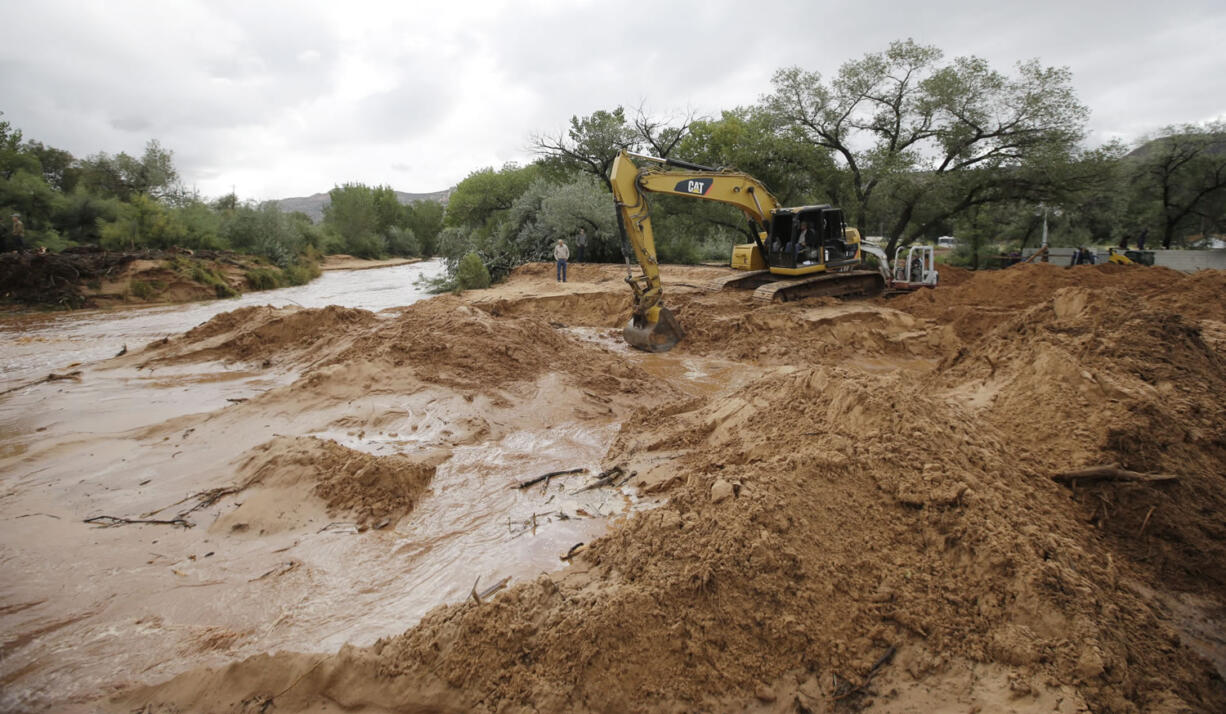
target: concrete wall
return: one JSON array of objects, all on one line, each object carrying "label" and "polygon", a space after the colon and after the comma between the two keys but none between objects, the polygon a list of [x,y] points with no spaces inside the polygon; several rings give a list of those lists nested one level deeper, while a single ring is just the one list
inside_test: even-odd
[{"label": "concrete wall", "polygon": [[[1198,270],[1209,269],[1226,270],[1226,249],[1213,249],[1209,250],[1154,250],[1155,265],[1190,273]],[[1050,262],[1059,265],[1069,265],[1075,248],[1053,248],[1049,250]],[[1107,262],[1108,255],[1107,251],[1100,251],[1095,254],[1097,263]],[[1027,249],[1023,254],[1028,258],[1035,250]]]}]

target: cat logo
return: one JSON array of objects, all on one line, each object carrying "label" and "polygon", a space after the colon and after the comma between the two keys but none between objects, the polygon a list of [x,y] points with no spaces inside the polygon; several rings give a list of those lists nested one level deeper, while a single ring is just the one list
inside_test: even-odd
[{"label": "cat logo", "polygon": [[706,195],[713,185],[713,179],[690,179],[679,181],[675,187],[675,192],[693,195]]}]

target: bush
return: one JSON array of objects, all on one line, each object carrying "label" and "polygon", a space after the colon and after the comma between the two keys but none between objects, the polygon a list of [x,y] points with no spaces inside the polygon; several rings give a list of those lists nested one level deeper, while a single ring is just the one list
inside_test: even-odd
[{"label": "bush", "polygon": [[470,252],[461,259],[457,267],[456,278],[457,286],[460,290],[489,288],[491,281],[490,273],[478,255]]},{"label": "bush", "polygon": [[273,289],[281,286],[281,278],[280,271],[270,268],[258,268],[246,271],[245,276],[248,287],[253,290],[262,290]]},{"label": "bush", "polygon": [[129,292],[131,295],[141,299],[148,299],[153,297],[161,291],[162,287],[159,283],[135,280],[129,282]]},{"label": "bush", "polygon": [[295,286],[307,284],[314,279],[320,276],[322,271],[316,262],[309,260],[300,261],[284,269],[283,273],[284,281],[287,285]]}]

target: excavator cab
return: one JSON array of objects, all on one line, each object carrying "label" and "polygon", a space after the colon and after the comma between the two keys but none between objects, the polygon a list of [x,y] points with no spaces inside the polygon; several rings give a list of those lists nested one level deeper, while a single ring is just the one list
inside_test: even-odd
[{"label": "excavator cab", "polygon": [[842,210],[826,205],[792,209],[781,209],[774,212],[771,217],[767,246],[768,257],[767,262],[772,271],[787,275],[800,275],[857,263],[859,258],[856,244],[847,242]]}]

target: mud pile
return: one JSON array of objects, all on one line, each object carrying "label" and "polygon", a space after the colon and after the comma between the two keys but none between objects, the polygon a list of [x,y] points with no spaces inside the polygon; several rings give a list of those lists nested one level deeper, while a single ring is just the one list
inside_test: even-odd
[{"label": "mud pile", "polygon": [[377,320],[374,314],[364,310],[331,306],[322,309],[282,308],[257,306],[242,308],[221,314],[190,330],[179,339],[158,341],[149,345],[143,356],[142,366],[213,360],[228,362],[261,362],[266,360],[291,363],[304,359],[318,359],[348,335],[367,329]]},{"label": "mud pile", "polygon": [[[628,519],[575,557],[569,570],[511,588],[489,600],[439,607],[408,632],[330,656],[264,655],[218,671],[198,671],[116,701],[116,707],[306,710],[323,706],[416,711],[852,711],[865,708],[928,710],[954,702],[986,711],[1224,711],[1223,681],[1153,592],[1173,590],[1222,601],[1226,495],[1226,366],[1219,342],[1208,338],[1221,307],[1194,307],[1222,283],[1221,273],[1187,277],[1159,269],[1026,265],[877,305],[811,301],[762,308],[740,296],[671,293],[689,337],[671,357],[735,359],[742,375],[717,393],[697,396],[659,386],[628,357],[574,334],[566,306],[552,296],[551,321],[518,302],[446,296],[355,331],[299,384],[378,373],[384,385],[432,384],[470,395],[558,374],[569,384],[604,395],[651,396],[624,421],[605,458],[667,502]],[[1054,474],[1103,463],[1179,477],[1175,482],[1060,485]],[[932,360],[927,371],[866,369],[868,360]],[[596,327],[613,318],[576,297],[574,314]]]},{"label": "mud pile", "polygon": [[938,290],[922,290],[888,301],[889,306],[952,326],[962,339],[977,339],[1016,312],[1048,298],[1059,288],[1077,286],[1092,289],[1114,287],[1124,290],[1128,300],[1142,299],[1157,294],[1189,278],[1184,274],[1162,267],[1124,266],[1110,264],[1063,267],[1052,264],[1035,263],[1016,265],[1004,270],[975,272],[970,279],[952,284],[943,284]]},{"label": "mud pile", "polygon": [[[1190,589],[1209,587],[1225,595],[1226,579],[1219,564],[1226,561],[1226,528],[1220,519],[1226,503],[1222,473],[1226,460],[1226,353],[1206,339],[1197,323],[1163,305],[1198,305],[1205,279],[1189,278],[1149,301],[1119,288],[1061,288],[1051,298],[1008,320],[943,366],[942,381],[955,393],[978,405],[981,416],[1008,436],[1014,453],[1052,473],[1114,463],[1131,471],[1178,475],[1177,487],[1089,487],[1077,494],[1086,519],[1113,537],[1115,548],[1133,557],[1158,580]],[[1143,528],[1150,538],[1136,537]]]},{"label": "mud pile", "polygon": [[237,469],[243,503],[213,523],[212,530],[220,532],[252,532],[263,534],[302,525],[300,504],[307,499],[321,503],[329,517],[351,519],[360,527],[387,527],[409,513],[421,498],[434,474],[436,463],[416,461],[400,455],[376,456],[346,448],[332,441],[306,437],[278,437],[254,450]]},{"label": "mud pile", "polygon": [[866,302],[843,302],[833,298],[814,298],[787,305],[756,305],[747,292],[730,291],[716,294],[690,294],[678,296],[671,302],[686,331],[686,339],[678,346],[679,354],[692,354],[767,365],[839,364],[846,361],[887,358],[941,359],[956,350],[957,342],[952,331],[896,310]]}]

